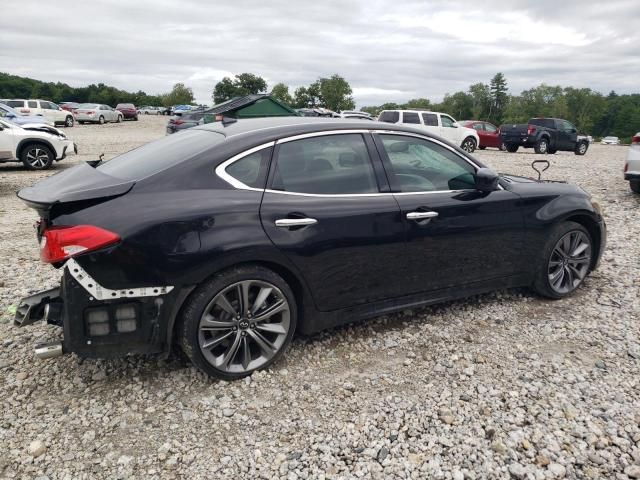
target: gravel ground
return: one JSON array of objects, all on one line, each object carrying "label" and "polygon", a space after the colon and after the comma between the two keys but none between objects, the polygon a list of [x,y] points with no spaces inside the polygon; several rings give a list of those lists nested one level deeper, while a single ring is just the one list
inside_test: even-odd
[{"label": "gravel ground", "polygon": [[[139,122],[67,128],[68,135],[79,143],[81,155],[61,162],[52,172],[32,173],[13,165],[0,165],[0,227],[3,239],[0,260],[0,476],[13,479],[32,478],[414,478],[474,479],[487,478],[640,478],[640,391],[639,294],[640,223],[637,219],[640,197],[631,194],[620,170],[627,148],[593,145],[584,158],[565,153],[548,156],[553,165],[544,177],[577,183],[602,201],[609,228],[608,246],[601,266],[572,298],[554,302],[543,300],[524,290],[510,290],[390,316],[296,340],[287,354],[274,368],[234,383],[215,381],[176,360],[135,357],[112,361],[80,360],[71,354],[48,362],[34,359],[32,344],[61,335],[55,327],[39,324],[22,329],[13,328],[11,312],[22,295],[56,284],[58,272],[40,263],[32,225],[37,216],[14,197],[14,191],[50,174],[105,152],[107,158],[163,135],[166,118],[142,117]],[[498,170],[529,175],[534,153],[510,154],[487,150],[476,155]]]}]

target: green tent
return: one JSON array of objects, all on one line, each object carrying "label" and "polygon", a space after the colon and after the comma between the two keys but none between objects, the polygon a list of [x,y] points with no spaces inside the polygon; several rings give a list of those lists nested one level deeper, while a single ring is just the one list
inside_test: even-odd
[{"label": "green tent", "polygon": [[221,120],[224,117],[241,119],[248,118],[268,117],[299,116],[297,112],[288,106],[274,98],[266,94],[254,94],[241,97],[236,97],[216,105],[204,112],[204,123],[210,123]]}]

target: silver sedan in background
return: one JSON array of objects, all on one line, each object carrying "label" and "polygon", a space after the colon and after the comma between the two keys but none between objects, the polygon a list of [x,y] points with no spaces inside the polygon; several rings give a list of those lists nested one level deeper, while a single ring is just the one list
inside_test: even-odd
[{"label": "silver sedan in background", "polygon": [[107,122],[114,122],[118,123],[122,121],[123,117],[122,113],[107,105],[88,103],[86,104],[80,104],[75,112],[76,116],[76,121],[81,124],[89,122],[103,124]]}]

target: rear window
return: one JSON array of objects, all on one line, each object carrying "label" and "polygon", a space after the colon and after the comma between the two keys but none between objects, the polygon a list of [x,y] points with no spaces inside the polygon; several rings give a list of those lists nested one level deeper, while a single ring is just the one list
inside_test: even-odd
[{"label": "rear window", "polygon": [[118,108],[134,108],[134,105],[132,104],[119,104],[115,107]]},{"label": "rear window", "polygon": [[420,121],[418,113],[412,112],[404,112],[403,115],[403,123],[414,124],[420,124]]},{"label": "rear window", "polygon": [[380,115],[378,119],[380,121],[390,123],[397,123],[399,120],[400,116],[398,111],[385,111],[380,114]]},{"label": "rear window", "polygon": [[104,173],[120,179],[129,180],[138,180],[162,171],[197,155],[224,141],[225,137],[222,133],[197,130],[187,130],[180,133],[171,135],[157,141],[152,142],[118,156],[97,167]]},{"label": "rear window", "polygon": [[13,100],[9,100],[4,103],[7,105],[14,108],[24,107],[24,101]]}]

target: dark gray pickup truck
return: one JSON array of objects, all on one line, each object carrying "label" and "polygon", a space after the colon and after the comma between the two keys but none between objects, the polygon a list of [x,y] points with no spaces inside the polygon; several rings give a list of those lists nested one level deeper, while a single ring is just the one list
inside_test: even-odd
[{"label": "dark gray pickup truck", "polygon": [[500,127],[500,134],[503,142],[508,152],[516,152],[519,147],[534,148],[536,153],[543,154],[553,154],[559,151],[572,151],[577,155],[584,155],[589,147],[589,141],[587,137],[578,135],[576,127],[566,120],[553,118],[531,118],[527,124],[505,124]]}]

